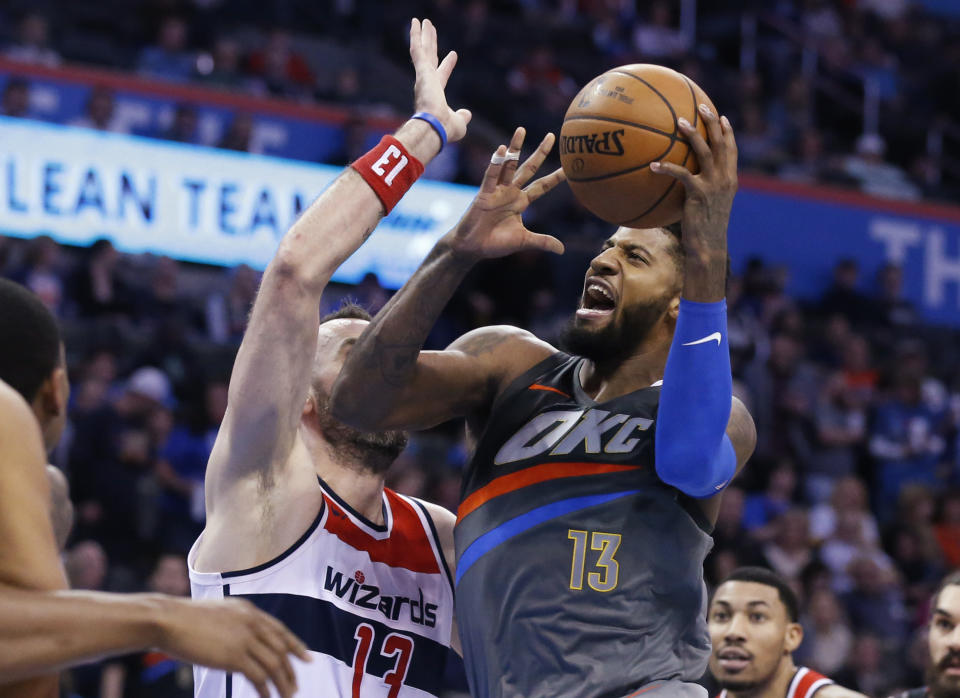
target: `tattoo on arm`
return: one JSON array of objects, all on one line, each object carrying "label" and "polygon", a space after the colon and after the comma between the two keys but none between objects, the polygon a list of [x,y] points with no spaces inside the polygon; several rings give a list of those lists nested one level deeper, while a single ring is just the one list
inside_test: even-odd
[{"label": "tattoo on arm", "polygon": [[410,374],[416,364],[420,349],[420,344],[386,344],[378,341],[376,347],[376,354],[379,360],[380,375],[387,384],[397,387],[402,387],[409,379]]},{"label": "tattoo on arm", "polygon": [[504,337],[492,333],[472,338],[463,342],[460,348],[466,354],[476,357],[488,353],[504,342]]}]

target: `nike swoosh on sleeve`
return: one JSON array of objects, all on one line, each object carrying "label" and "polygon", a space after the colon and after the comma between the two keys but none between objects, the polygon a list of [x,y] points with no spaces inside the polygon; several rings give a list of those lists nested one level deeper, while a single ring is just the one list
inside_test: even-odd
[{"label": "nike swoosh on sleeve", "polygon": [[715,332],[700,339],[689,342],[683,343],[682,346],[689,346],[701,344],[716,340],[718,346],[720,345],[722,336],[720,332]]}]

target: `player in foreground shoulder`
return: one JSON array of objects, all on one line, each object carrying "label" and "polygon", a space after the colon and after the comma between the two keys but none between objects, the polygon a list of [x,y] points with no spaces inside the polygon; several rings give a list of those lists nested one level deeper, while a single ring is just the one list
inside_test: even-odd
[{"label": "player in foreground shoulder", "polygon": [[798,622],[799,609],[797,597],[787,582],[773,571],[758,567],[744,567],[734,571],[718,587],[711,602],[708,615],[708,624],[713,648],[709,666],[711,673],[722,689],[718,698],[845,698],[866,698],[861,694],[839,686],[830,679],[808,668],[795,666],[792,654],[803,640],[803,628]]},{"label": "player in foreground shoulder", "polygon": [[901,693],[890,698],[960,698],[960,572],[953,572],[944,578],[932,601],[930,618],[927,634],[928,652],[926,674],[926,686]]},{"label": "player in foreground shoulder", "polygon": [[35,698],[59,695],[57,671],[107,656],[156,649],[186,661],[243,673],[255,683],[259,696],[267,698],[269,683],[285,698],[293,695],[297,687],[288,655],[307,657],[305,648],[283,625],[246,602],[228,601],[198,603],[158,594],[118,594],[68,591],[54,524],[61,512],[52,511],[51,482],[46,472],[46,453],[57,444],[64,426],[69,390],[63,347],[54,318],[35,294],[10,280],[0,279],[0,326],[4,330],[0,348],[0,695],[4,698]]},{"label": "player in foreground shoulder", "polygon": [[701,105],[710,143],[685,121],[678,125],[702,164],[701,174],[664,163],[657,170],[682,181],[686,194],[681,229],[617,229],[587,268],[580,303],[569,326],[565,354],[520,328],[487,326],[464,335],[443,351],[420,351],[427,335],[459,283],[477,261],[526,249],[562,252],[560,240],[528,231],[521,216],[531,203],[564,180],[562,170],[533,181],[554,142],[549,133],[523,165],[519,162],[525,131],[518,128],[509,146],[496,149],[474,203],[364,332],[345,364],[332,395],[334,415],[360,429],[425,428],[456,417],[466,417],[474,452],[465,476],[456,529],[457,615],[471,690],[476,697],[600,695],[705,696],[703,688],[693,684],[704,672],[709,657],[703,565],[722,490],[752,453],[756,439],[752,417],[733,396],[726,326],[727,223],[737,185],[735,140],[729,123]]},{"label": "player in foreground shoulder", "polygon": [[[192,592],[195,597],[243,596],[290,625],[305,641],[313,658],[311,665],[296,665],[303,696],[435,696],[442,690],[443,668],[456,639],[451,569],[454,517],[449,511],[384,489],[385,471],[404,448],[406,436],[403,431],[360,432],[332,418],[328,398],[343,361],[368,324],[369,315],[349,307],[322,319],[317,316],[322,294],[334,271],[360,246],[447,141],[462,139],[471,114],[449,108],[443,91],[457,59],[453,52],[438,63],[436,30],[430,21],[411,21],[410,52],[416,73],[414,117],[342,173],[289,230],[264,275],[230,379],[227,410],[206,470],[206,527],[189,557]],[[198,671],[195,687],[197,698],[245,698],[252,693],[246,683],[222,672]]]}]

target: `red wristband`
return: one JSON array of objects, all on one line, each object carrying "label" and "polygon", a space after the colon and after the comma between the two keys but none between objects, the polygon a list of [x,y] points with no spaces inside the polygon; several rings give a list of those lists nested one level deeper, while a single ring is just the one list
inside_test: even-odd
[{"label": "red wristband", "polygon": [[424,165],[409,153],[399,140],[390,135],[385,135],[377,146],[351,164],[351,167],[358,172],[377,195],[388,214],[424,171]]}]

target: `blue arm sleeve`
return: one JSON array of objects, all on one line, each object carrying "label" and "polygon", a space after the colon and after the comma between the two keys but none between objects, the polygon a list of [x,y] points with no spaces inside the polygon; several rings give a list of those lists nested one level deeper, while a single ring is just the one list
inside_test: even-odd
[{"label": "blue arm sleeve", "polygon": [[665,369],[656,426],[655,465],[658,476],[666,483],[691,496],[701,498],[714,495],[728,483],[735,473],[737,458],[732,444],[726,433],[732,402],[732,383],[727,334],[725,301],[714,303],[699,303],[681,299],[675,332]]}]

